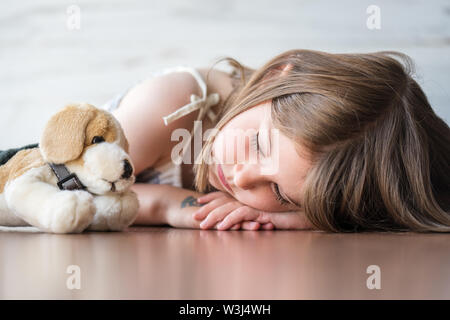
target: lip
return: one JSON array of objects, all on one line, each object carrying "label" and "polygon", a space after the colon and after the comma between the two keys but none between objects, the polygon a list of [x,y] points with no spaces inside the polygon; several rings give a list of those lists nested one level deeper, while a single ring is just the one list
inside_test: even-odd
[{"label": "lip", "polygon": [[231,188],[227,182],[226,180],[220,164],[218,164],[217,167],[218,176],[223,186],[227,189],[232,193],[233,192]]}]

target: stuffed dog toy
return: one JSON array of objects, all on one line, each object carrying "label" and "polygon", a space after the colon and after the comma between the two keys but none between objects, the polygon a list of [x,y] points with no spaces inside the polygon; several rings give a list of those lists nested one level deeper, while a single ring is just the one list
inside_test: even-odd
[{"label": "stuffed dog toy", "polygon": [[119,122],[109,113],[88,104],[68,105],[52,117],[46,125],[38,145],[31,145],[13,155],[7,162],[0,166],[0,226],[20,226],[29,225],[34,226],[45,232],[58,233],[79,233],[86,229],[102,231],[110,230],[115,231],[123,230],[135,220],[139,206],[136,194],[129,189],[135,180],[133,167],[128,153],[128,143]]}]

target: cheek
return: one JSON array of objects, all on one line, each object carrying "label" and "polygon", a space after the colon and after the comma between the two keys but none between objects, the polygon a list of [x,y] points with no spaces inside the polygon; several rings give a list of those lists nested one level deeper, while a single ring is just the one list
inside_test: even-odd
[{"label": "cheek", "polygon": [[250,159],[250,142],[251,136],[255,135],[258,129],[250,128],[240,128],[238,129],[226,129],[219,132],[213,144],[213,155],[216,162],[225,165],[231,165],[239,163],[247,163]]},{"label": "cheek", "polygon": [[215,140],[214,139],[213,149],[213,153],[214,159],[216,163],[225,164],[226,162],[226,158],[230,156],[231,152],[231,150],[227,150],[228,147],[229,149],[230,144],[227,140],[226,136],[222,130],[221,132],[219,132]]},{"label": "cheek", "polygon": [[275,198],[272,192],[269,188],[262,188],[259,190],[254,189],[250,190],[239,190],[236,194],[236,200],[243,204],[259,210],[273,212],[285,212],[288,208],[281,205]]}]

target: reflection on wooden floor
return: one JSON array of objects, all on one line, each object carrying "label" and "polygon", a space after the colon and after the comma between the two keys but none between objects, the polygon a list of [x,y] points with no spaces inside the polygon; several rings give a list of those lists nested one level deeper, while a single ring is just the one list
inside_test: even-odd
[{"label": "reflection on wooden floor", "polygon": [[[67,299],[450,299],[450,235],[428,234],[331,234],[319,232],[285,231],[210,231],[164,228],[132,228],[126,233],[87,233],[79,235],[55,235],[39,233],[0,232],[0,299],[22,298],[27,299],[46,298]],[[369,265],[379,265],[381,290],[367,288],[367,280],[371,275],[366,272]],[[79,266],[81,289],[68,290],[67,279],[73,275],[66,272],[70,265]]]}]

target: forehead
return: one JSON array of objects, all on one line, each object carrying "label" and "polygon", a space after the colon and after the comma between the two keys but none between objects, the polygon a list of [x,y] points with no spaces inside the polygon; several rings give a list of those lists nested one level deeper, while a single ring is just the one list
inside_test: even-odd
[{"label": "forehead", "polygon": [[227,129],[233,129],[238,128],[240,129],[253,128],[261,122],[265,117],[270,117],[271,107],[271,102],[263,102],[244,111],[238,114],[229,120],[224,126],[222,131],[225,131]]}]

